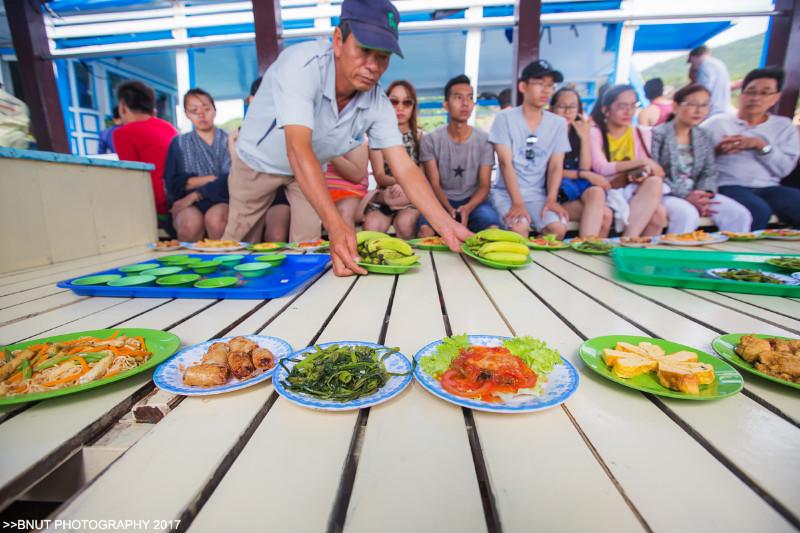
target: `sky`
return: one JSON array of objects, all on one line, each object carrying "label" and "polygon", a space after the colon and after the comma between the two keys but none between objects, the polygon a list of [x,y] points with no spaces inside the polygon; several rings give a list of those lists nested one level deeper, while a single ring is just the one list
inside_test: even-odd
[{"label": "sky", "polygon": [[[750,18],[733,19],[734,26],[717,35],[706,43],[711,47],[723,45],[737,40],[766,32],[769,21],[769,17],[750,17]],[[646,12],[651,5],[655,9],[662,10],[666,8],[665,4],[676,11],[690,12],[695,10],[698,3],[697,0],[671,0],[665,3],[658,0],[636,0],[636,7],[637,11],[641,10]],[[736,8],[771,9],[773,4],[767,0],[702,0],[702,8],[724,8],[730,6],[731,2],[736,2]],[[634,66],[640,71],[654,64],[687,53],[681,52],[645,53],[634,54],[633,61]]]}]

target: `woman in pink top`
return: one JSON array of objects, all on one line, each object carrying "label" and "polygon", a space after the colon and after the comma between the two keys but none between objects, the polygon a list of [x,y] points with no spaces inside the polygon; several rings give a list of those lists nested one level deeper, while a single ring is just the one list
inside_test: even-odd
[{"label": "woman in pink top", "polygon": [[638,124],[641,126],[653,127],[666,122],[673,109],[673,102],[669,99],[663,96],[664,87],[663,82],[660,78],[654,78],[647,81],[644,86],[644,91],[647,98],[651,104],[638,113]]},{"label": "woman in pink top", "polygon": [[666,210],[661,204],[664,187],[663,180],[664,172],[661,166],[651,159],[649,149],[651,134],[649,129],[633,127],[632,120],[637,104],[637,96],[630,85],[617,85],[608,89],[594,107],[592,115],[595,125],[590,132],[590,140],[592,151],[592,171],[607,177],[613,189],[622,188],[630,206],[628,222],[623,233],[624,237],[650,236],[660,234],[666,223]]}]

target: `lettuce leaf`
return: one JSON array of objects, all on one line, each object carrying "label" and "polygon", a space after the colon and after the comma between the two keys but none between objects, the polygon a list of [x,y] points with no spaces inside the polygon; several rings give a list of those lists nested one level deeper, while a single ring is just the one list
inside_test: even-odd
[{"label": "lettuce leaf", "polygon": [[468,336],[465,334],[444,338],[434,353],[424,357],[420,361],[420,365],[425,372],[437,379],[448,369],[451,363],[459,354],[462,349],[469,346]]},{"label": "lettuce leaf", "polygon": [[544,341],[528,336],[514,338],[503,341],[503,345],[514,355],[518,357],[533,370],[538,374],[546,374],[552,371],[555,365],[561,362],[561,357],[557,351],[548,347]]}]

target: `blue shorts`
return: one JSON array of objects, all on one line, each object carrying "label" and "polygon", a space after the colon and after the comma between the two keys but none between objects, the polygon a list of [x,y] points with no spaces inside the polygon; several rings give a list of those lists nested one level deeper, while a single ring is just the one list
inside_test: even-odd
[{"label": "blue shorts", "polygon": [[[478,232],[493,226],[502,227],[502,223],[496,211],[488,201],[485,201],[480,204],[470,213],[467,225],[469,230],[473,232]],[[463,200],[448,200],[451,206],[456,209],[469,202],[468,198]],[[418,221],[418,227],[425,225],[431,226],[422,214]]]}]

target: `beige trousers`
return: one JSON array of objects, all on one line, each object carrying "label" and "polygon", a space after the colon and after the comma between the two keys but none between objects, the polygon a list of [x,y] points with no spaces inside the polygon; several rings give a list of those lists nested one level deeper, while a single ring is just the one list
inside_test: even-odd
[{"label": "beige trousers", "polygon": [[273,203],[278,187],[285,186],[291,214],[290,229],[290,240],[294,242],[318,239],[321,234],[321,221],[317,213],[302,192],[299,185],[293,176],[275,175],[256,171],[243,162],[233,149],[231,167],[228,180],[230,202],[228,219],[223,239],[258,243],[262,241],[266,212]]}]

